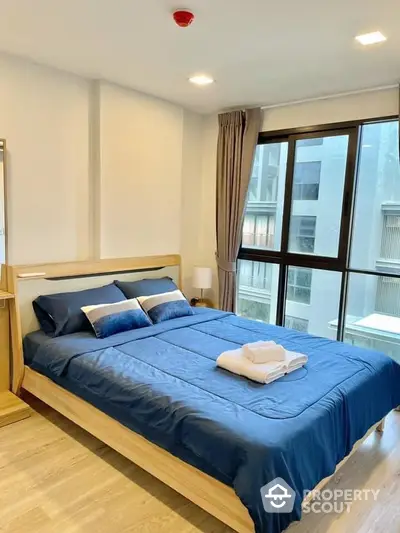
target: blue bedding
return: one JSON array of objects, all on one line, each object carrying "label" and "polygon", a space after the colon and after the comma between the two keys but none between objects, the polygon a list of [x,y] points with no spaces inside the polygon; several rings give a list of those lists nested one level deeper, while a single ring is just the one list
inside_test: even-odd
[{"label": "blue bedding", "polygon": [[[37,332],[25,337],[24,348],[27,364],[169,452],[232,487],[248,510],[255,524],[256,533],[280,533],[293,521],[300,519],[303,491],[314,488],[320,480],[333,473],[337,464],[351,451],[353,445],[374,424],[400,403],[400,366],[385,355],[302,333],[241,318],[229,313],[201,309],[192,316],[179,318],[138,330],[121,333],[105,339],[96,339],[89,331],[51,339]],[[269,385],[261,385],[217,368],[214,362],[221,352],[259,339],[273,339],[287,349],[307,354],[310,360],[305,367]],[[296,491],[296,502],[292,513],[270,514],[264,511],[259,488],[280,476]]]}]

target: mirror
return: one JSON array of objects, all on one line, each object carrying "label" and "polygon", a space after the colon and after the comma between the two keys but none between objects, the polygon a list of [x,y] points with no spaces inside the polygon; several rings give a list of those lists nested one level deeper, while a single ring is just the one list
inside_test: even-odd
[{"label": "mirror", "polygon": [[7,260],[6,253],[6,223],[5,204],[5,200],[6,168],[6,143],[4,139],[0,139],[0,265],[6,264]]}]

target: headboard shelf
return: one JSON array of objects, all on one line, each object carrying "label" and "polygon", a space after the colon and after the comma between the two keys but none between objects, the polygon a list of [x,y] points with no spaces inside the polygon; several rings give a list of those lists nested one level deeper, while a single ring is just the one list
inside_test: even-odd
[{"label": "headboard shelf", "polygon": [[16,276],[20,279],[38,279],[42,278],[42,279],[46,277],[46,273],[42,272],[31,272],[27,273],[20,273]]},{"label": "headboard shelf", "polygon": [[22,279],[43,278],[47,279],[56,278],[67,278],[83,276],[87,275],[91,276],[103,274],[107,274],[143,270],[143,271],[170,266],[180,266],[180,256],[176,254],[174,255],[153,256],[130,258],[108,259],[104,259],[93,261],[86,261],[42,264],[14,266],[12,267],[18,278]]}]

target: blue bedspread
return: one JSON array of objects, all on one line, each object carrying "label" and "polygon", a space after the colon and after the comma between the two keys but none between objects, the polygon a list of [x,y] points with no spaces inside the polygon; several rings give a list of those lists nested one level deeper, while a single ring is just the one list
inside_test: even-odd
[{"label": "blue bedspread", "polygon": [[[168,451],[232,487],[249,511],[257,533],[281,533],[292,521],[300,519],[303,490],[314,488],[319,481],[334,472],[336,466],[351,450],[353,445],[374,424],[400,403],[400,366],[385,355],[278,327],[263,324],[218,311],[204,310],[192,316],[176,319],[143,329],[119,334],[105,339],[97,339],[87,332],[39,341],[40,334],[28,335],[25,341],[30,366]],[[307,366],[269,385],[259,385],[215,367],[215,359],[222,352],[259,339],[273,339],[288,349],[307,354],[309,359]],[[269,514],[264,511],[260,493],[261,487],[278,476],[286,480],[296,491],[296,503],[291,514]]]}]

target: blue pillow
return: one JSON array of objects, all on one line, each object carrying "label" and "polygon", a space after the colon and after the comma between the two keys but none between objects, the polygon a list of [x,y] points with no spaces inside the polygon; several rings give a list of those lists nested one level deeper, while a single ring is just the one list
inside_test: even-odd
[{"label": "blue pillow", "polygon": [[33,308],[42,330],[48,335],[54,337],[60,336],[86,330],[90,330],[91,326],[85,315],[81,309],[83,306],[119,302],[126,299],[123,293],[113,283],[102,287],[73,292],[60,293],[40,296],[33,301]]},{"label": "blue pillow", "polygon": [[82,309],[92,326],[97,338],[105,338],[115,334],[152,325],[151,321],[142,309],[136,299],[130,299],[116,303],[100,305],[84,306]]},{"label": "blue pillow", "polygon": [[125,295],[128,299],[136,298],[143,296],[149,296],[174,291],[178,289],[178,288],[172,279],[168,277],[162,277],[164,278],[146,279],[130,282],[118,281],[117,279],[114,283]]},{"label": "blue pillow", "polygon": [[152,321],[155,324],[172,319],[187,316],[195,314],[194,313],[187,300],[179,290],[150,296],[144,296],[137,298],[140,304]]}]

